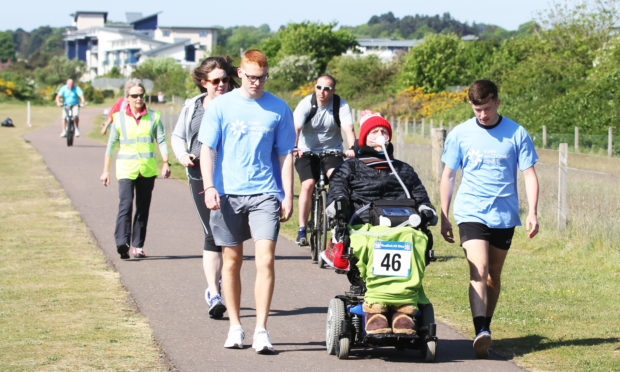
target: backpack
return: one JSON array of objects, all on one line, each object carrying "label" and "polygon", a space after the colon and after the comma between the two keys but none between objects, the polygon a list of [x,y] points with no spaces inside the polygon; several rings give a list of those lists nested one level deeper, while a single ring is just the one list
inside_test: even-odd
[{"label": "backpack", "polygon": [[[334,93],[332,103],[333,101],[333,107],[332,109],[334,120],[337,124],[339,128],[341,124],[339,115],[340,103],[340,97]],[[316,97],[316,92],[313,92],[311,99],[311,109],[304,123],[304,125],[309,123],[316,113],[318,109],[318,105]]]},{"label": "backpack", "polygon": [[1,126],[4,127],[14,127],[14,125],[12,119],[7,117],[3,122],[2,120]]}]

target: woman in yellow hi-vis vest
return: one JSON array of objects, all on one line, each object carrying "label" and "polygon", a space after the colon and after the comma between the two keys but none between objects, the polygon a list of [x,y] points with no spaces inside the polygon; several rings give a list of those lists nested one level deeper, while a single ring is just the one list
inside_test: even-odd
[{"label": "woman in yellow hi-vis vest", "polygon": [[[116,144],[119,143],[119,149],[116,161],[116,176],[119,186],[119,207],[115,230],[115,240],[121,259],[129,259],[130,243],[135,258],[145,258],[144,245],[151,197],[155,179],[158,175],[155,153],[155,143],[157,143],[163,159],[162,176],[167,179],[170,175],[167,147],[163,125],[160,120],[160,112],[148,110],[144,100],[145,88],[140,79],[130,79],[125,86],[125,93],[128,104],[126,108],[113,115],[113,121],[104,160],[104,168],[100,179],[105,186],[109,185],[111,156]],[[136,209],[132,225],[132,209],[135,190]]]}]

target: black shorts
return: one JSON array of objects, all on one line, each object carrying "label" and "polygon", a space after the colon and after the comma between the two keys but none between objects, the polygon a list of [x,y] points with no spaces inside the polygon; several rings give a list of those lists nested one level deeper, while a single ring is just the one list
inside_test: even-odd
[{"label": "black shorts", "polygon": [[461,245],[468,240],[476,239],[488,241],[490,245],[503,250],[508,250],[510,247],[515,228],[490,228],[482,223],[472,222],[465,222],[458,225],[461,243]]},{"label": "black shorts", "polygon": [[[319,157],[315,156],[304,156],[295,160],[295,167],[301,182],[311,178],[318,182],[320,175]],[[343,156],[327,155],[321,160],[323,163],[323,167],[325,171],[336,167],[344,161]]]}]

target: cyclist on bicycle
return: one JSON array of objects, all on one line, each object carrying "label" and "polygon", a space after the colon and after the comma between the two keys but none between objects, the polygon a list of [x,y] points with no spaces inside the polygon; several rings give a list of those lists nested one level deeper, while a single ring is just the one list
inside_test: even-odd
[{"label": "cyclist on bicycle", "polygon": [[[354,157],[353,147],[355,142],[355,136],[351,111],[346,101],[335,94],[336,81],[334,77],[326,74],[320,76],[317,80],[314,93],[303,98],[297,106],[294,112],[294,120],[297,137],[296,146],[292,153],[296,157],[295,166],[301,182],[298,205],[298,214],[299,228],[296,243],[301,246],[308,245],[306,234],[306,225],[310,212],[313,189],[320,176],[320,165],[319,161],[323,161],[323,168],[329,178],[334,168],[340,164],[343,160],[341,156],[329,155],[320,160],[316,157],[303,156],[305,152],[319,153],[327,151],[334,151],[343,152],[348,157]],[[349,150],[343,151],[341,129],[345,132],[349,146]]]},{"label": "cyclist on bicycle", "polygon": [[[72,106],[72,110],[75,126],[75,137],[80,137],[79,126],[79,107],[85,105],[85,101],[82,89],[79,86],[75,85],[73,79],[69,78],[66,83],[59,90],[55,98],[56,104],[59,106]],[[62,126],[63,128],[60,134],[60,137],[66,137],[66,114],[64,109],[62,112]],[[59,99],[63,97],[63,102]]]}]

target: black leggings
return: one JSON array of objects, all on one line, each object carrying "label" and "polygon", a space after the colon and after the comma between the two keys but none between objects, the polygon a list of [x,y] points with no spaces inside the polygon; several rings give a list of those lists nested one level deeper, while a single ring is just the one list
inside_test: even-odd
[{"label": "black leggings", "polygon": [[190,189],[194,202],[202,224],[205,235],[204,248],[205,251],[221,252],[222,250],[221,246],[216,246],[213,237],[209,223],[210,217],[210,209],[207,208],[204,201],[203,184],[202,180],[200,180],[189,178]]},{"label": "black leggings", "polygon": [[[118,180],[119,194],[119,205],[115,231],[115,240],[117,246],[129,244],[134,247],[141,248],[144,246],[153,186],[154,188],[155,177],[139,177],[134,180],[128,179],[122,179]],[[136,209],[132,224],[132,214],[134,198],[134,191]]]}]

